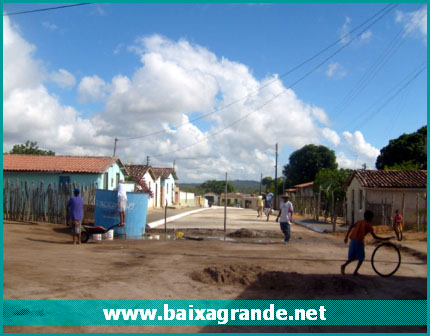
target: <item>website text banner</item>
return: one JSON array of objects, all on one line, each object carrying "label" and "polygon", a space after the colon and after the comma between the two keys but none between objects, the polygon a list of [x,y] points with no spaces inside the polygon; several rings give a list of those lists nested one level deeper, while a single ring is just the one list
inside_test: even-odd
[{"label": "website text banner", "polygon": [[237,300],[233,301],[219,300],[4,300],[4,325],[426,325],[427,319],[427,300]]}]

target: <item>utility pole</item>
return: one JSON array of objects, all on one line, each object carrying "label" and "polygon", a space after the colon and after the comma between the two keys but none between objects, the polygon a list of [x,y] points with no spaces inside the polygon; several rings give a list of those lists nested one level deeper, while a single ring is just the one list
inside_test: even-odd
[{"label": "utility pole", "polygon": [[118,138],[115,138],[114,148],[113,157],[115,157],[117,144],[118,140]]},{"label": "utility pole", "polygon": [[173,170],[175,170],[175,159],[173,162]]},{"label": "utility pole", "polygon": [[276,143],[276,150],[275,173],[275,198],[274,209],[277,210],[277,196],[278,192],[277,187],[277,174],[278,156],[278,143]]},{"label": "utility pole", "polygon": [[148,167],[150,162],[150,158],[148,155],[147,157],[147,165]]},{"label": "utility pole", "polygon": [[260,182],[259,195],[261,195],[262,189],[262,176],[263,176],[261,172]]},{"label": "utility pole", "polygon": [[226,221],[227,205],[227,187],[228,181],[227,177],[227,173],[226,171],[225,184],[225,191],[224,204],[225,202],[224,209],[224,233],[226,233]]}]

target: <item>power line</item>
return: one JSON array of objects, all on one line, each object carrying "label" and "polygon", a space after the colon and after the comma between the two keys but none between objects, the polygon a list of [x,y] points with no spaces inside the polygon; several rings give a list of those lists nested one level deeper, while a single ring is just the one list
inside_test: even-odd
[{"label": "power line", "polygon": [[[382,13],[386,12],[383,16],[399,5],[391,3],[364,21],[349,32],[345,34],[338,39],[327,46],[315,54],[292,68],[286,72],[280,75],[275,79],[269,82],[248,94],[233,101],[213,111],[190,120],[187,122],[172,127],[177,129],[194,122],[205,118],[229,107],[259,92],[274,83],[279,79],[284,77],[290,74],[316,58],[349,36],[369,22]],[[169,130],[162,129],[158,131],[140,136],[125,138],[117,139],[121,141],[133,140],[168,132]],[[367,30],[367,28],[361,32],[359,36]]]},{"label": "power line", "polygon": [[403,91],[405,89],[428,67],[426,65],[421,68],[414,74],[412,78],[411,78],[402,86],[392,95],[385,100],[381,105],[375,112],[370,114],[366,119],[359,124],[357,128],[361,127],[369,121],[375,116]]},{"label": "power line", "polygon": [[[360,94],[369,84],[377,75],[380,71],[391,58],[398,50],[405,40],[400,40],[400,36],[405,31],[402,28],[397,35],[392,39],[386,48],[383,52],[376,60],[367,70],[355,85],[350,90],[343,99],[341,103],[335,108],[334,115],[340,115],[340,119],[346,114],[340,114],[345,111],[348,107]],[[339,121],[339,118],[336,120]]]},{"label": "power line", "polygon": [[65,5],[61,6],[51,7],[39,9],[25,11],[10,13],[6,13],[2,15],[4,16],[8,16],[24,14],[33,13],[37,12],[53,10],[65,8],[74,7],[78,6],[89,5],[93,3],[79,3],[77,4]]},{"label": "power line", "polygon": [[378,18],[367,26],[349,41],[329,56],[308,72],[303,76],[301,77],[288,87],[277,94],[254,110],[246,114],[240,118],[221,129],[211,134],[209,134],[198,141],[190,145],[169,152],[163,153],[157,155],[153,155],[153,157],[158,157],[167,155],[175,153],[194,146],[206,139],[212,137],[237,124],[252,114],[256,112],[264,107],[292,88],[318,69],[323,65],[329,60],[335,56],[348,46],[356,39],[359,37],[372,26],[381,20],[393,7],[384,13]]}]

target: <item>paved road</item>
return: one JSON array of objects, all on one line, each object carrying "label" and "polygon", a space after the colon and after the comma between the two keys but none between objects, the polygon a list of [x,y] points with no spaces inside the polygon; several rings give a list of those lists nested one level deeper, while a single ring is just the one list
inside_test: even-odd
[{"label": "paved road", "polygon": [[[164,219],[165,214],[165,210],[164,208],[162,209],[152,209],[148,210],[147,217],[147,223],[150,223],[159,220]],[[169,217],[194,210],[196,209],[200,209],[200,207],[185,207],[187,208],[182,208],[178,209],[168,208],[167,211],[167,217]]]}]

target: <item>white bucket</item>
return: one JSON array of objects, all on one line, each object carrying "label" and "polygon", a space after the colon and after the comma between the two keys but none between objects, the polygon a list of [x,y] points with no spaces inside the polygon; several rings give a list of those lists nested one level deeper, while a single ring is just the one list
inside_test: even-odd
[{"label": "white bucket", "polygon": [[102,240],[102,234],[93,234],[93,239],[96,240]]},{"label": "white bucket", "polygon": [[114,238],[114,230],[109,230],[108,232],[104,234],[104,239],[109,240],[113,240]]}]

